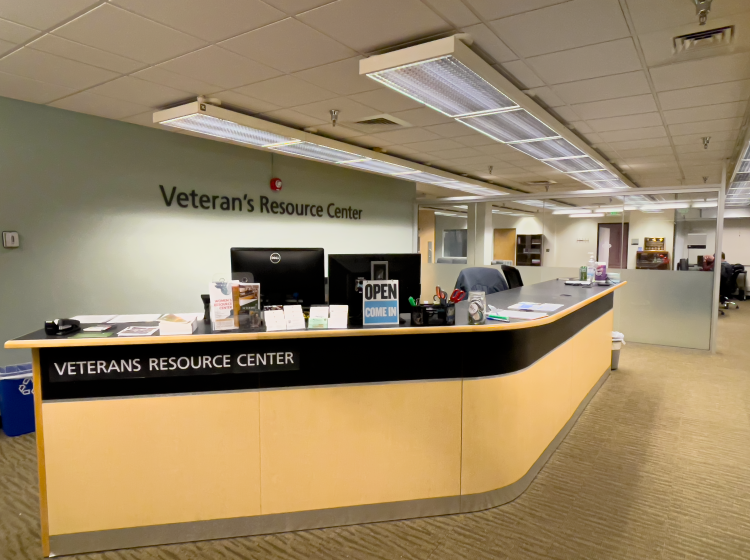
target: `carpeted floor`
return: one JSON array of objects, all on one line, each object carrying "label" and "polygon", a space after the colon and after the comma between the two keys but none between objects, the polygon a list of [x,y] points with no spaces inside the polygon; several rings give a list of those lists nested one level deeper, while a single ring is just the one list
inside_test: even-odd
[{"label": "carpeted floor", "polygon": [[[308,559],[562,559],[721,559],[750,558],[750,318],[750,302],[720,318],[720,352],[713,356],[705,352],[632,344],[624,347],[620,366],[598,393],[571,432],[524,495],[508,505],[479,513],[293,533],[108,552],[74,557],[87,560]],[[0,434],[0,560],[40,559],[36,472],[33,435],[10,439]]]}]

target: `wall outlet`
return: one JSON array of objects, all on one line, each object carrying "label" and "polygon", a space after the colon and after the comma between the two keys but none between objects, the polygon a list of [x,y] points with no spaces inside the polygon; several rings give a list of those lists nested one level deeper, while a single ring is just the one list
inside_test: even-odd
[{"label": "wall outlet", "polygon": [[18,232],[10,231],[2,231],[3,241],[3,248],[18,248],[20,245],[19,235]]}]

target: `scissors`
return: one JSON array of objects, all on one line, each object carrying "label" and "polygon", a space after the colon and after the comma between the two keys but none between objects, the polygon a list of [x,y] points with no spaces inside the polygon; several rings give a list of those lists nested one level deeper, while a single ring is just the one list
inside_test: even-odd
[{"label": "scissors", "polygon": [[452,303],[456,303],[462,300],[462,299],[465,295],[464,291],[459,289],[455,289],[452,293],[449,300]]},{"label": "scissors", "polygon": [[440,286],[436,286],[436,294],[433,299],[434,303],[440,303],[441,305],[445,305],[447,296],[446,292],[442,290]]}]

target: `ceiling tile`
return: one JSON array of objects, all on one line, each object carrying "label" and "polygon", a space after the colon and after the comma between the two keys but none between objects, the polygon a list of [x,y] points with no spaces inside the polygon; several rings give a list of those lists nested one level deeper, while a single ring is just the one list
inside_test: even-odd
[{"label": "ceiling tile", "polygon": [[11,74],[0,72],[0,96],[23,100],[35,103],[48,103],[56,99],[72,94],[75,90],[61,86],[41,82],[27,78]]},{"label": "ceiling tile", "polygon": [[201,0],[112,0],[112,2],[143,16],[211,42],[219,41],[282,19],[286,17],[284,13],[259,0],[211,0],[210,5]]},{"label": "ceiling tile", "polygon": [[558,84],[635,71],[641,69],[641,64],[631,38],[613,41],[530,58],[526,60],[542,79],[549,84]]},{"label": "ceiling tile", "polygon": [[96,87],[89,90],[90,93],[127,101],[149,107],[157,108],[187,100],[192,94],[162,85],[128,76],[124,76],[117,79]]},{"label": "ceiling tile", "polygon": [[317,131],[316,134],[322,136],[334,139],[350,141],[348,140],[352,138],[362,136],[362,132],[339,125],[334,127],[332,124],[327,124],[323,125],[316,125],[315,127]]},{"label": "ceiling tile", "polygon": [[215,96],[222,101],[222,106],[231,110],[233,108],[254,114],[257,113],[268,112],[279,109],[279,107],[271,103],[246,96],[235,91],[228,90],[215,93]]},{"label": "ceiling tile", "polygon": [[387,88],[383,87],[379,89],[349,96],[354,100],[384,112],[401,111],[423,107],[422,103],[414,100],[404,95]]},{"label": "ceiling tile", "polygon": [[377,114],[377,111],[370,107],[344,97],[331,99],[294,107],[295,111],[314,117],[319,122],[331,122],[330,110],[334,109],[339,110],[338,121],[343,124],[347,122],[353,122]]},{"label": "ceiling tile", "polygon": [[201,40],[111,5],[105,4],[53,31],[53,34],[135,60],[151,63],[156,63],[204,46],[205,42]]},{"label": "ceiling tile", "polygon": [[566,104],[551,88],[545,86],[527,90],[524,92],[535,100],[542,103],[542,104],[552,108],[562,106]]},{"label": "ceiling tile", "polygon": [[638,148],[624,149],[617,150],[617,158],[625,158],[651,156],[673,155],[674,152],[671,146],[663,146],[659,147]]},{"label": "ceiling tile", "polygon": [[670,132],[673,136],[692,134],[698,134],[736,130],[739,129],[742,123],[742,118],[732,118],[671,125],[669,127]]},{"label": "ceiling tile", "polygon": [[0,39],[0,54],[3,54],[10,51],[11,50],[16,47],[16,44],[12,43],[13,42],[5,41]]},{"label": "ceiling tile", "polygon": [[420,108],[390,113],[396,117],[402,119],[415,126],[425,126],[448,123],[455,123],[455,120],[427,107],[422,107]]},{"label": "ceiling tile", "polygon": [[466,137],[466,126],[458,122],[443,124],[425,127],[425,129],[447,138]]},{"label": "ceiling tile", "polygon": [[609,131],[598,133],[605,142],[620,142],[630,140],[639,140],[665,137],[667,136],[665,128],[662,126],[655,126],[651,127],[622,130]]},{"label": "ceiling tile", "polygon": [[545,85],[544,83],[525,62],[519,60],[507,62],[502,64],[502,69],[519,83],[522,87],[522,89],[526,89],[540,87]]},{"label": "ceiling tile", "polygon": [[501,40],[497,36],[490,28],[483,24],[479,24],[463,28],[462,31],[470,34],[474,40],[473,47],[478,47],[493,59],[497,63],[503,63],[518,59],[517,55]]},{"label": "ceiling tile", "polygon": [[[405,144],[406,147],[422,152],[428,153],[438,151],[465,148],[461,144],[449,139],[439,139],[435,140],[431,140]],[[470,155],[475,155],[476,153]]]},{"label": "ceiling tile", "polygon": [[263,112],[260,116],[267,120],[295,128],[302,129],[308,127],[314,127],[325,123],[330,122],[330,117],[324,119],[310,116],[291,109],[280,109],[278,110]]},{"label": "ceiling tile", "polygon": [[454,138],[455,141],[465,146],[471,147],[480,146],[484,146],[494,144],[497,142],[482,134],[473,134]]},{"label": "ceiling tile", "polygon": [[468,0],[468,3],[475,8],[484,19],[491,20],[505,17],[562,3],[569,0],[525,0],[521,1],[515,0]]},{"label": "ceiling tile", "polygon": [[747,100],[750,96],[750,80],[741,80],[691,88],[662,92],[658,94],[663,111],[710,105],[715,103],[720,104]]},{"label": "ceiling tile", "polygon": [[561,106],[552,108],[548,111],[559,120],[566,122],[568,122],[580,120],[581,117],[574,110],[567,106]]},{"label": "ceiling tile", "polygon": [[41,32],[37,30],[11,21],[0,19],[0,39],[11,43],[18,44],[27,41]]},{"label": "ceiling tile", "polygon": [[119,74],[102,69],[27,48],[22,48],[0,60],[0,71],[19,75],[40,81],[58,85],[78,90],[90,87],[115,78]]},{"label": "ceiling tile", "polygon": [[581,117],[586,120],[631,115],[643,113],[654,112],[658,110],[653,95],[648,94],[644,95],[592,102],[588,103],[572,105],[572,107]]},{"label": "ceiling tile", "polygon": [[385,147],[392,144],[376,137],[369,135],[364,135],[353,138],[348,142],[359,146],[368,148]]},{"label": "ceiling tile", "polygon": [[73,111],[90,114],[102,117],[116,119],[120,119],[148,111],[147,107],[124,101],[97,95],[86,92],[82,92],[51,103],[50,106]]},{"label": "ceiling tile", "polygon": [[129,73],[144,67],[146,63],[133,60],[65,39],[54,35],[46,34],[28,45],[29,48],[45,52],[115,72],[120,73]]},{"label": "ceiling tile", "polygon": [[736,142],[738,135],[737,130],[727,130],[729,131],[714,132],[707,134],[704,132],[695,133],[684,135],[672,135],[672,142],[677,146],[685,145],[702,146],[703,144],[702,138],[705,136],[710,136],[711,140],[710,142],[722,142],[727,141]]},{"label": "ceiling tile", "polygon": [[579,132],[584,134],[588,133],[592,133],[593,131],[589,125],[583,121],[572,121],[569,123],[571,128]]},{"label": "ceiling tile", "polygon": [[244,34],[221,43],[222,46],[239,54],[285,72],[294,72],[340,60],[351,57],[357,53],[295,19],[289,18]]},{"label": "ceiling tile", "polygon": [[624,150],[640,148],[646,148],[670,146],[669,139],[665,136],[660,138],[642,139],[623,141],[615,141],[609,142],[609,146],[613,149],[618,150]]},{"label": "ceiling tile", "polygon": [[289,15],[294,15],[308,11],[326,4],[332,3],[337,0],[263,0],[268,4],[283,11]]},{"label": "ceiling tile", "polygon": [[375,90],[383,87],[377,82],[365,76],[359,75],[359,61],[363,57],[356,57],[298,72],[294,75],[309,82],[342,95],[350,95],[362,92]]},{"label": "ceiling tile", "polygon": [[567,50],[628,37],[630,34],[618,0],[572,0],[568,2],[494,21],[491,24],[505,43],[521,56],[528,57]]},{"label": "ceiling tile", "polygon": [[404,43],[449,30],[450,26],[419,0],[379,0],[375,3],[371,0],[339,0],[299,15],[298,19],[336,40],[360,52],[371,52],[382,48]]},{"label": "ceiling tile", "polygon": [[258,63],[216,46],[210,46],[158,65],[159,68],[188,77],[197,79],[220,86],[225,89],[233,89],[238,87],[278,76],[280,72],[262,64]]},{"label": "ceiling tile", "polygon": [[572,104],[619,98],[647,94],[651,92],[649,84],[643,71],[637,71],[555,85],[552,89],[566,102]]},{"label": "ceiling tile", "polygon": [[708,149],[704,148],[702,142],[695,142],[683,145],[676,145],[675,149],[678,154],[709,152],[724,152],[728,150],[731,151],[735,147],[735,142],[731,141],[715,141],[712,139],[709,144]]},{"label": "ceiling tile", "polygon": [[212,94],[222,89],[221,87],[213,84],[209,84],[200,80],[167,71],[160,67],[151,67],[138,72],[132,75],[138,78],[155,83],[160,84],[191,93],[195,95],[203,95]]},{"label": "ceiling tile", "polygon": [[286,108],[336,97],[336,94],[293,76],[286,75],[235,89],[240,93],[274,104],[282,108]]},{"label": "ceiling tile", "polygon": [[472,148],[464,147],[455,149],[441,150],[430,152],[433,156],[442,160],[451,160],[457,158],[476,156],[481,154]]},{"label": "ceiling tile", "polygon": [[742,102],[726,103],[674,110],[664,112],[666,122],[671,125],[676,124],[719,119],[723,119],[743,116],[748,103]]},{"label": "ceiling tile", "polygon": [[3,0],[0,4],[0,17],[41,30],[47,29],[101,2],[97,0]]},{"label": "ceiling tile", "polygon": [[479,19],[474,14],[461,0],[423,0],[427,5],[431,7],[444,19],[454,26],[458,28],[479,23]]},{"label": "ceiling tile", "polygon": [[656,91],[665,91],[747,79],[750,78],[750,53],[743,52],[734,54],[686,62],[672,64],[654,68],[650,70]]},{"label": "ceiling tile", "polygon": [[373,135],[388,142],[399,143],[406,143],[440,139],[438,135],[424,129],[416,128],[408,128],[390,132],[381,133]]}]

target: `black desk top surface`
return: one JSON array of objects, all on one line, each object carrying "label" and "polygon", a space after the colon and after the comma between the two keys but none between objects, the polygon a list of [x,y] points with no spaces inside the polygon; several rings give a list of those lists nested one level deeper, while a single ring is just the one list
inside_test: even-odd
[{"label": "black desk top surface", "polygon": [[[157,326],[159,322],[116,324],[113,336],[101,338],[73,338],[74,334],[67,336],[48,335],[41,329],[7,342],[5,348],[27,348],[172,343],[179,342],[210,342],[222,340],[250,340],[255,339],[372,336],[395,334],[428,334],[432,332],[471,331],[475,330],[527,328],[551,322],[623,286],[626,282],[613,286],[593,286],[588,288],[565,285],[564,280],[548,281],[488,295],[487,302],[499,309],[506,309],[513,304],[524,301],[540,303],[563,304],[561,308],[549,313],[549,317],[535,320],[511,319],[510,323],[488,320],[486,325],[468,325],[468,303],[464,301],[456,304],[456,326],[432,326],[412,327],[408,315],[401,315],[407,323],[397,326],[365,327],[351,326],[347,329],[322,329],[266,332],[265,328],[255,329],[239,329],[213,332],[209,326],[199,319],[197,330],[191,335],[159,335],[158,331],[153,335],[145,337],[118,337],[116,333],[130,326]],[[84,328],[90,324],[81,324]]]}]

